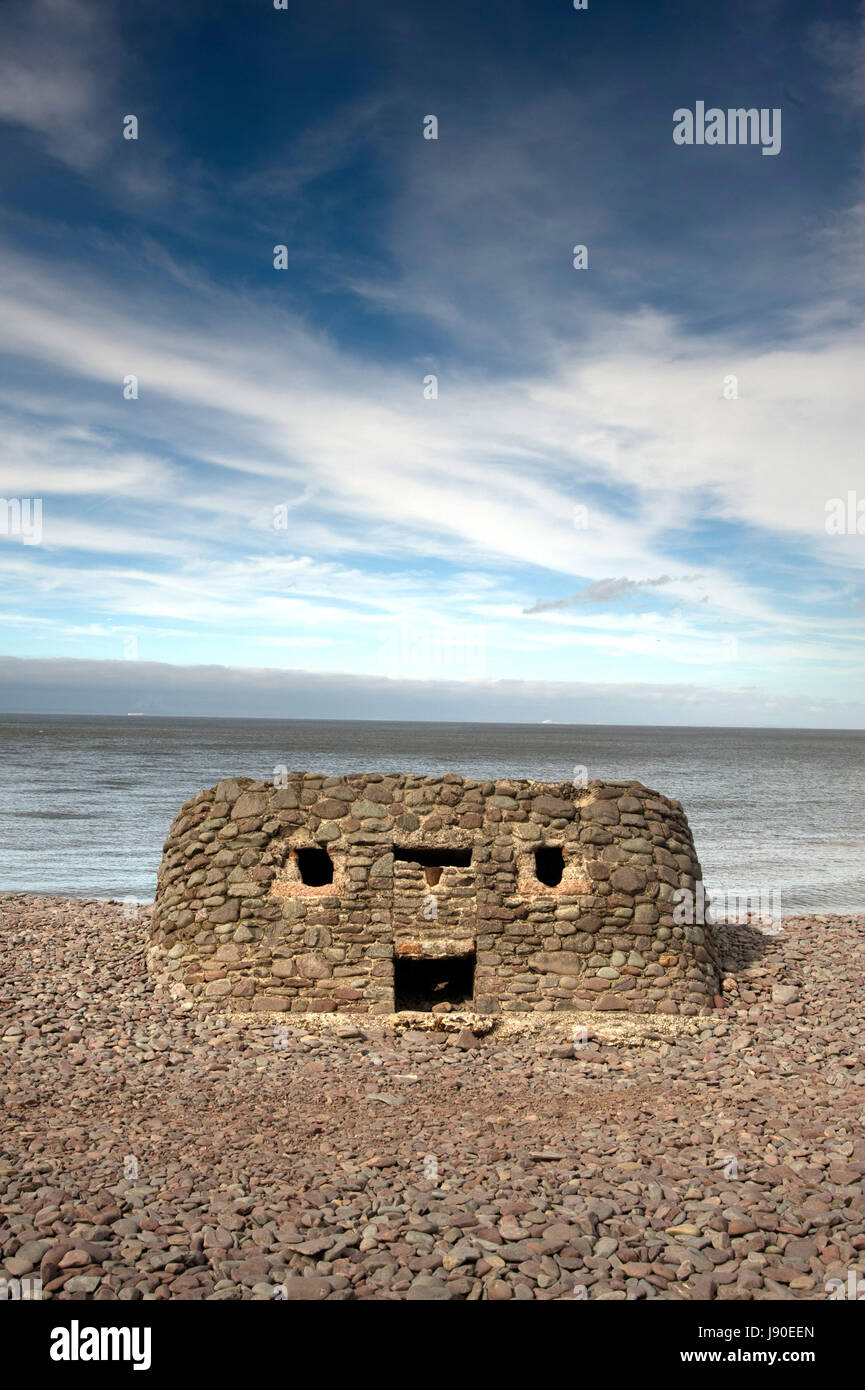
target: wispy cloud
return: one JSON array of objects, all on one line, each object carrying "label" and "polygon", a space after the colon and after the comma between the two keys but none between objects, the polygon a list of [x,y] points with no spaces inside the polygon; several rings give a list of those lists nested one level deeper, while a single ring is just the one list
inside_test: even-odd
[{"label": "wispy cloud", "polygon": [[[861,200],[852,145],[818,187],[792,135],[771,175],[730,159],[686,168],[669,138],[670,92],[688,68],[672,37],[668,66],[646,77],[641,55],[623,51],[621,73],[608,91],[590,71],[576,93],[566,64],[547,58],[479,73],[469,101],[460,86],[464,51],[426,87],[391,59],[406,52],[406,19],[384,21],[375,82],[349,90],[339,83],[269,140],[261,130],[242,161],[233,143],[254,115],[241,106],[220,124],[213,86],[198,91],[202,133],[166,87],[147,92],[176,141],[167,154],[151,124],[140,148],[122,149],[118,102],[134,67],[123,12],[49,1],[14,13],[0,116],[79,176],[62,216],[24,206],[0,243],[0,347],[10,367],[1,390],[0,494],[44,499],[43,545],[0,536],[6,602],[33,622],[7,626],[16,654],[112,656],[123,632],[134,631],[145,657],[256,666],[264,649],[332,672],[387,673],[387,632],[481,631],[490,680],[522,678],[527,654],[539,680],[685,686],[696,668],[717,689],[819,692],[828,673],[847,691],[861,678],[862,629],[851,598],[865,563],[860,536],[826,534],[825,502],[861,485],[862,272],[855,251]],[[834,28],[819,39],[823,80],[830,55],[833,99],[855,130],[858,110]],[[638,79],[645,116],[636,127],[621,118],[621,94]],[[135,179],[157,181],[145,212],[129,217]],[[816,80],[810,67],[788,75],[810,104]],[[422,140],[424,110],[439,110],[440,141]],[[328,53],[328,37],[313,15],[309,53]],[[290,245],[291,271],[272,270],[272,246]],[[573,242],[590,245],[589,271],[572,269]],[[200,81],[218,83],[220,69],[203,53]],[[122,382],[137,377],[137,399],[123,399]],[[445,7],[440,23],[474,23]],[[270,35],[275,14],[249,19]],[[735,225],[716,211],[736,203]]]},{"label": "wispy cloud", "polygon": [[[532,606],[523,611],[528,614],[554,610],[587,604],[607,604],[635,596],[645,589],[656,589],[672,583],[670,575],[663,575],[654,579],[632,580],[625,577],[599,580],[565,598],[547,601],[538,601]],[[680,576],[679,583],[685,580],[699,576]]]},{"label": "wispy cloud", "polygon": [[101,121],[110,74],[116,69],[111,60],[112,19],[109,8],[90,5],[81,0],[12,0],[5,6],[3,48],[0,54],[0,119],[30,132],[51,155],[78,170],[92,169],[104,154],[111,138],[107,122]]}]

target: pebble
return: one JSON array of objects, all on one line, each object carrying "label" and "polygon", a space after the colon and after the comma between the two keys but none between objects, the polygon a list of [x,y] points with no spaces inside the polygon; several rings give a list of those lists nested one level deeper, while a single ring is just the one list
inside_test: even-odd
[{"label": "pebble", "polygon": [[856,1006],[865,974],[865,919],[824,915],[786,919],[774,938],[737,929],[724,964],[724,1006],[712,1014],[580,1049],[540,1032],[473,1037],[370,1025],[309,1032],[289,1025],[283,1047],[254,1014],[224,1016],[216,1001],[175,1001],[158,991],[146,968],[143,925],[118,904],[1,894],[0,922],[0,1278],[40,1273],[46,1300],[266,1300],[547,1301],[582,1297],[610,1301],[672,1300],[803,1301],[826,1298],[826,1281],[865,1271],[865,1137],[865,1028]]}]

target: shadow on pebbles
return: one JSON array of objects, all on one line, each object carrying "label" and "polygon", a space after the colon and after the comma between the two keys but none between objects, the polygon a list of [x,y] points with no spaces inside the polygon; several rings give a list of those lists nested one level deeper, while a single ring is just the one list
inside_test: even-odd
[{"label": "shadow on pebbles", "polygon": [[438,1032],[429,1016],[303,1018],[221,1015],[214,1005],[180,1004],[155,989],[144,962],[145,913],[119,904],[0,894],[0,1104],[0,1277],[42,1279],[43,1297],[58,1299],[757,1300],[826,1299],[826,1281],[865,1268],[865,1026],[861,1020],[865,918],[830,916],[786,918],[781,933],[749,950],[756,933],[739,927],[727,943],[726,1007],[707,1017],[689,1019],[581,1014],[499,1022],[450,1016]]}]

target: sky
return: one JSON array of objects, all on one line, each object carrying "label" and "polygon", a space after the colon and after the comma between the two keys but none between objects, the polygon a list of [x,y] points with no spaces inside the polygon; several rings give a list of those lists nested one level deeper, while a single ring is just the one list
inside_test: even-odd
[{"label": "sky", "polygon": [[[562,0],[456,3],[229,0],[131,6],[107,0],[6,0],[0,77],[0,709],[9,711],[408,718],[865,728],[865,498],[863,381],[865,13],[849,1],[745,0],[696,7],[691,0]],[[780,112],[777,153],[755,143],[676,143],[676,111]]]}]

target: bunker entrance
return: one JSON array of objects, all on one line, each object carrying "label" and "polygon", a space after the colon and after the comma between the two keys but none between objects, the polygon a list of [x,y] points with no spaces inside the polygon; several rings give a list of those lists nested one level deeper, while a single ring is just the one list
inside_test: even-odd
[{"label": "bunker entrance", "polygon": [[396,956],[394,961],[395,977],[395,1011],[412,1010],[430,1012],[434,1005],[446,1002],[456,1007],[471,1005],[474,992],[475,952],[466,955],[421,959]]}]

